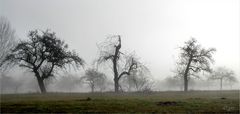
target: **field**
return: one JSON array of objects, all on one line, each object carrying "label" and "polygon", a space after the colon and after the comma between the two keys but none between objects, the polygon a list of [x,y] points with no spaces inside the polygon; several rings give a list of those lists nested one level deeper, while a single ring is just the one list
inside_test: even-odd
[{"label": "field", "polygon": [[1,95],[1,113],[35,113],[39,112],[44,113],[88,113],[86,112],[95,113],[239,113],[239,91],[234,91],[191,91],[187,93],[181,92],[164,92],[142,93],[117,93],[119,94],[109,92],[105,93],[58,93],[36,94],[11,94]]}]

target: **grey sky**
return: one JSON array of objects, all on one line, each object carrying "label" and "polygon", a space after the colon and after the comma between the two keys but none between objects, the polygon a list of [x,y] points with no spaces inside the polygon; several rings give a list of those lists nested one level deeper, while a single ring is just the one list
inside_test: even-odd
[{"label": "grey sky", "polygon": [[214,47],[218,50],[214,56],[216,62],[214,66],[225,66],[233,69],[239,77],[240,71],[240,26],[240,8],[239,10],[240,0],[0,0],[0,15],[8,18],[9,19],[19,38],[24,39],[29,30],[38,29],[44,30],[48,28],[57,33],[60,38],[65,40],[69,45],[71,49],[76,49],[80,56],[84,58],[89,65],[98,55],[96,44],[104,40],[109,35],[114,34],[118,34],[122,35],[123,40],[123,50],[134,51],[150,69],[154,77],[161,79],[170,75],[178,55],[178,51],[177,47],[182,46],[184,41],[188,40],[190,37],[194,37],[201,43],[203,47]]}]

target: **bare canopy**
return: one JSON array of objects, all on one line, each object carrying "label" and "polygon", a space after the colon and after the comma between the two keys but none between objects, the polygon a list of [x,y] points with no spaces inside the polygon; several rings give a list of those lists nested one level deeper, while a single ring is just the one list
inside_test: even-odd
[{"label": "bare canopy", "polygon": [[183,74],[184,78],[184,91],[188,91],[188,81],[190,74],[198,73],[198,72],[202,71],[211,72],[210,63],[210,62],[214,62],[212,55],[216,50],[215,48],[211,48],[207,49],[201,47],[201,45],[197,44],[197,40],[193,38],[192,38],[188,41],[184,43],[186,44],[182,47],[180,47],[181,52],[180,55],[180,61],[178,64],[184,68],[183,70],[184,70]]},{"label": "bare canopy", "polygon": [[119,80],[125,75],[129,76],[130,74],[133,70],[138,68],[138,65],[140,65],[140,62],[133,56],[135,55],[129,55],[125,54],[122,52],[120,50],[122,46],[121,41],[121,37],[120,35],[116,35],[109,38],[108,41],[102,43],[99,48],[100,50],[100,56],[98,62],[100,63],[104,62],[109,61],[112,63],[112,68],[114,75],[114,84],[115,92],[119,92],[120,85],[119,84]]},{"label": "bare canopy", "polygon": [[217,67],[219,68],[215,68],[217,69],[213,71],[210,76],[209,79],[214,80],[219,80],[220,84],[220,90],[222,90],[223,86],[223,81],[229,81],[231,86],[232,83],[236,83],[237,81],[236,77],[234,76],[235,74],[233,73],[235,72],[225,67]]},{"label": "bare canopy", "polygon": [[13,49],[11,54],[7,55],[5,62],[11,63],[15,63],[22,67],[29,69],[34,73],[39,85],[41,92],[45,94],[46,90],[44,83],[44,80],[50,77],[53,77],[55,72],[56,72],[57,68],[61,69],[66,67],[66,65],[71,65],[75,67],[78,67],[83,65],[84,61],[74,52],[72,52],[68,51],[68,46],[64,42],[57,38],[54,32],[52,33],[48,31],[49,30],[39,32],[38,30],[33,30],[35,31],[30,31],[28,35],[29,40],[19,42],[15,48]]},{"label": "bare canopy", "polygon": [[5,66],[3,65],[3,61],[7,55],[8,54],[9,54],[11,49],[14,47],[15,41],[15,31],[11,26],[8,20],[4,17],[0,17],[0,74],[3,73],[4,69],[5,71],[7,66]]},{"label": "bare canopy", "polygon": [[105,74],[98,71],[96,70],[98,69],[87,69],[85,74],[82,78],[81,76],[81,80],[86,82],[89,86],[91,88],[91,92],[94,92],[96,88],[98,88],[102,91],[105,87],[106,79],[107,78]]}]

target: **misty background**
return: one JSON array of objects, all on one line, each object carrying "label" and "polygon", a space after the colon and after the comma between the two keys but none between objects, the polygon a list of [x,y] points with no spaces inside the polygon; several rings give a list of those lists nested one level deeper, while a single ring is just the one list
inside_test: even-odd
[{"label": "misty background", "polygon": [[[49,29],[55,32],[57,36],[69,44],[70,49],[74,49],[87,63],[85,69],[92,67],[93,60],[97,59],[99,52],[97,44],[105,40],[106,37],[116,34],[122,35],[122,49],[130,52],[134,51],[143,62],[151,70],[151,79],[154,84],[153,90],[157,91],[174,90],[181,90],[180,81],[169,80],[168,77],[175,75],[172,71],[175,67],[175,63],[178,59],[179,53],[178,47],[182,46],[184,42],[193,37],[204,47],[214,47],[218,51],[214,54],[215,64],[211,67],[224,66],[233,70],[238,80],[240,80],[240,21],[240,0],[146,0],[67,0],[69,1],[61,0],[40,0],[23,0],[19,1],[13,0],[0,0],[0,15],[5,17],[10,21],[11,25],[16,31],[17,39],[27,39],[27,34],[30,30],[39,29],[44,30]],[[38,85],[33,74],[21,68],[16,67],[9,71],[4,79],[5,81],[1,77],[1,92],[12,93],[34,92],[38,90]],[[86,92],[90,91],[87,85],[76,81],[85,73],[84,68],[77,71],[73,71],[66,73],[62,73],[47,84],[48,91],[80,92]],[[204,73],[200,79],[195,79],[189,82],[189,88],[193,90],[212,90],[219,89],[219,83],[216,81],[207,82]],[[107,74],[109,85],[113,85],[113,78],[111,73],[104,67],[100,70]],[[227,82],[222,89],[238,89],[240,84],[229,85]],[[105,91],[113,90],[113,86],[108,86]]]}]

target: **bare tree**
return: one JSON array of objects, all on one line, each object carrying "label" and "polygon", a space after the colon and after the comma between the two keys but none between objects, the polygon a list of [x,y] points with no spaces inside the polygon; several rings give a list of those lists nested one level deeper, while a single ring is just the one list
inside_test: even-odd
[{"label": "bare tree", "polygon": [[130,73],[131,74],[123,78],[123,82],[124,82],[128,89],[128,91],[131,91],[132,88],[136,90],[137,91],[144,91],[146,88],[151,89],[152,85],[151,83],[153,82],[151,81],[150,76],[151,74],[148,68],[144,65],[139,63],[138,66],[139,67],[135,69]]},{"label": "bare tree", "polygon": [[233,75],[231,76],[229,76],[226,81],[227,81],[231,89],[232,89],[232,86],[237,83],[238,83],[238,82],[237,78]]},{"label": "bare tree", "polygon": [[100,72],[95,69],[90,69],[86,70],[85,76],[81,77],[81,80],[86,81],[90,88],[91,88],[91,92],[94,92],[97,87],[102,91],[105,87],[106,80],[106,76],[105,74]]},{"label": "bare tree", "polygon": [[215,48],[206,49],[201,47],[201,45],[197,44],[197,40],[193,38],[192,38],[188,41],[184,43],[186,44],[182,47],[180,47],[181,51],[180,56],[180,62],[178,63],[179,65],[184,67],[184,75],[183,73],[184,79],[184,91],[188,91],[188,79],[191,74],[197,73],[201,71],[211,72],[210,65],[210,63],[214,62],[212,55],[216,50]]},{"label": "bare tree", "polygon": [[8,54],[9,54],[11,49],[14,47],[15,43],[15,31],[11,26],[9,21],[4,17],[0,17],[0,75],[6,70],[7,66],[8,65],[3,65],[3,61],[7,55]]},{"label": "bare tree", "polygon": [[109,61],[112,63],[112,68],[114,75],[114,84],[115,92],[119,92],[120,85],[119,84],[119,80],[125,75],[130,75],[130,71],[131,72],[138,67],[138,63],[140,63],[131,55],[127,55],[121,52],[120,50],[122,46],[121,41],[121,36],[119,35],[117,35],[107,39],[109,39],[109,40],[105,42],[102,43],[99,48],[100,50],[100,56],[98,62],[99,60],[99,64],[100,63],[104,62]]},{"label": "bare tree", "polygon": [[212,75],[210,75],[209,79],[214,80],[219,80],[220,82],[220,90],[222,90],[223,86],[223,82],[224,80],[227,81],[234,83],[238,81],[237,80],[234,75],[234,72],[232,70],[228,69],[225,67],[218,67],[217,69],[213,71]]},{"label": "bare tree", "polygon": [[83,59],[82,59],[74,52],[68,51],[68,46],[64,42],[57,38],[54,32],[52,33],[47,30],[45,31],[41,31],[41,33],[40,34],[38,30],[33,30],[35,31],[30,31],[28,35],[29,40],[19,42],[16,47],[12,50],[11,54],[7,55],[6,60],[5,58],[4,62],[9,63],[15,63],[22,67],[29,69],[30,71],[34,73],[39,85],[41,92],[43,93],[47,92],[44,84],[44,80],[54,76],[54,73],[56,73],[57,69],[63,69],[67,66],[79,67],[83,65],[84,63]]}]

